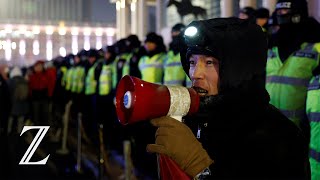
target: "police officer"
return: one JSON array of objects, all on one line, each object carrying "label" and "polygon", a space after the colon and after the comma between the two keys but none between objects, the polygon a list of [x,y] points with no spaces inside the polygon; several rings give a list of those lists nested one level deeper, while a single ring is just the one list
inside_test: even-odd
[{"label": "police officer", "polygon": [[262,27],[263,31],[266,32],[268,31],[267,28],[269,16],[269,10],[265,8],[260,8],[256,10],[255,14],[256,18],[256,22],[258,25]]},{"label": "police officer", "polygon": [[[316,83],[316,79],[311,80],[313,76],[317,76],[319,73],[318,67],[320,62],[318,54],[320,51],[320,25],[315,19],[308,17],[308,8],[306,0],[279,0],[276,5],[276,11],[278,23],[280,28],[273,37],[271,48],[268,54],[266,87],[270,95],[272,104],[281,110],[281,112],[285,115],[303,130],[308,139],[310,135],[310,121],[312,128],[310,154],[310,160],[313,179],[319,179],[319,154],[320,150],[319,146],[320,142],[315,136],[314,132],[319,131],[313,118],[308,120],[306,112],[306,100],[307,96],[313,94],[314,90],[308,94],[308,84]],[[320,106],[320,103],[312,104],[308,104],[309,107],[316,106]],[[310,118],[310,113],[317,111],[315,108],[307,112]],[[308,100],[308,103],[313,102]]]},{"label": "police officer", "polygon": [[181,65],[180,56],[179,51],[181,38],[180,33],[184,30],[185,26],[185,25],[179,23],[173,26],[171,31],[172,41],[169,46],[169,50],[167,54],[167,56],[164,62],[164,84],[167,85],[180,85],[180,86],[184,85],[185,80],[186,76]]},{"label": "police officer", "polygon": [[238,15],[238,18],[248,20],[252,22],[255,22],[256,20],[255,16],[255,12],[256,10],[254,8],[250,7],[245,7],[241,9],[240,10],[240,11]]},{"label": "police officer", "polygon": [[157,34],[153,32],[147,34],[144,46],[148,54],[140,58],[139,67],[142,77],[142,80],[149,82],[160,84],[162,84],[163,76],[163,64],[166,57],[166,51],[165,46],[163,42],[163,38]]},{"label": "police officer", "polygon": [[131,55],[131,54],[128,50],[127,44],[126,43],[126,39],[121,39],[114,44],[115,48],[116,58],[113,64],[113,70],[114,74],[113,79],[113,89],[116,89],[118,83],[123,76],[123,74],[124,68],[126,63],[130,61]]},{"label": "police officer", "polygon": [[308,90],[306,102],[306,111],[310,125],[311,129],[310,136],[311,134],[310,141],[310,154],[309,152],[310,159],[309,157],[311,168],[311,174],[312,180],[316,180],[320,178],[320,169],[319,171],[320,165],[320,145],[319,141],[320,137],[320,107],[319,103],[320,91],[320,75],[318,74],[313,77],[310,82],[308,86]]},{"label": "police officer", "polygon": [[140,41],[136,35],[129,35],[126,39],[126,43],[128,50],[129,53],[130,51],[130,57],[129,61],[126,62],[123,68],[123,76],[125,75],[129,75],[141,78],[141,73],[138,66],[140,58],[146,54],[146,52],[143,46],[141,46],[141,42]]},{"label": "police officer", "polygon": [[151,120],[152,125],[158,127],[155,144],[150,144],[146,147],[149,152],[156,152],[166,155],[176,162],[182,170],[191,177],[207,179],[307,179],[308,174],[306,170],[308,159],[307,151],[308,144],[300,130],[288,119],[269,103],[269,97],[265,87],[265,66],[267,58],[267,42],[261,28],[253,22],[245,21],[235,18],[220,18],[201,21],[195,21],[188,25],[184,33],[186,46],[180,53],[182,63],[186,72],[191,77],[193,88],[200,96],[200,106],[197,115],[185,117],[184,124],[167,116]]},{"label": "police officer", "polygon": [[76,119],[78,114],[83,112],[84,100],[85,77],[85,70],[84,63],[86,59],[86,52],[87,51],[83,50],[79,52],[78,52],[76,56],[74,57],[74,61],[72,69],[71,81],[71,85],[72,101],[73,102],[72,106],[73,118]]},{"label": "police officer", "polygon": [[85,106],[84,121],[83,121],[85,129],[87,132],[89,137],[94,144],[98,144],[98,133],[97,114],[96,100],[97,96],[96,95],[98,87],[98,77],[100,74],[95,72],[95,70],[97,66],[102,60],[103,59],[99,59],[98,51],[95,49],[90,49],[88,52],[88,62],[87,67],[88,71],[86,75],[85,82]]},{"label": "police officer", "polygon": [[116,135],[117,134],[116,123],[117,125],[117,120],[115,112],[115,108],[113,103],[114,93],[112,88],[113,72],[113,63],[116,57],[115,50],[115,46],[106,46],[104,49],[104,61],[99,62],[95,70],[96,78],[97,82],[97,94],[96,92],[97,100],[97,106],[96,104],[98,123],[103,125],[104,133],[103,137],[106,145],[108,149],[114,149],[116,143],[120,144],[122,141],[117,142],[118,138]]}]

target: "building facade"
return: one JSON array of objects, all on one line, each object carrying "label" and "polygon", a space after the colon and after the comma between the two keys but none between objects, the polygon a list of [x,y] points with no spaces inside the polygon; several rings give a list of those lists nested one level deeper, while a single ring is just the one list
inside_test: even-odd
[{"label": "building facade", "polygon": [[113,44],[115,37],[115,29],[113,24],[108,24],[101,22],[97,22],[91,18],[92,4],[91,0],[0,0],[0,60],[10,61],[10,63],[20,65],[32,65],[36,60],[41,59],[50,60],[59,55],[64,56],[69,53],[76,54],[79,50],[84,49],[96,48],[99,49],[103,46],[109,44]]},{"label": "building facade", "polygon": [[[188,24],[196,18],[191,14],[184,16],[182,22],[177,10],[177,9],[174,5],[167,7],[169,0],[109,0],[113,3],[116,3],[117,15],[117,39],[124,38],[130,33],[137,34],[141,40],[143,39],[148,31],[153,28],[147,28],[148,20],[146,19],[150,18],[149,10],[150,12],[150,6],[156,6],[155,9],[156,19],[155,26],[156,32],[160,33],[165,36],[170,36],[170,28],[175,24],[181,22],[185,24]],[[255,8],[265,7],[272,12],[274,11],[277,0],[191,0],[193,6],[198,6],[206,9],[207,14],[206,18],[227,17],[237,16],[240,8],[248,6]],[[314,17],[320,22],[320,0],[308,0],[310,15]],[[169,37],[164,37],[165,41]],[[174,0],[180,2],[182,0]]]}]

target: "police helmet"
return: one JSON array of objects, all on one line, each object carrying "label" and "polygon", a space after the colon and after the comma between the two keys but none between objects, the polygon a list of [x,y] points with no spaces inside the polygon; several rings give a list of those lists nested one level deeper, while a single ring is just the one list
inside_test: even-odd
[{"label": "police helmet", "polygon": [[126,38],[126,44],[130,49],[140,47],[141,45],[141,43],[137,35],[132,35],[134,34],[130,35]]},{"label": "police helmet", "polygon": [[93,57],[98,58],[98,51],[95,49],[91,49],[89,50],[87,55],[89,56],[87,57]]},{"label": "police helmet", "polygon": [[83,49],[77,53],[76,56],[79,57],[80,61],[85,61],[87,58],[87,51]]},{"label": "police helmet", "polygon": [[296,24],[301,22],[302,20],[307,18],[308,16],[308,10],[307,1],[305,0],[278,0],[277,4],[276,5],[276,11],[283,9],[287,9],[288,11],[288,13],[284,14],[277,13],[277,20],[279,24],[279,25],[292,23]]}]

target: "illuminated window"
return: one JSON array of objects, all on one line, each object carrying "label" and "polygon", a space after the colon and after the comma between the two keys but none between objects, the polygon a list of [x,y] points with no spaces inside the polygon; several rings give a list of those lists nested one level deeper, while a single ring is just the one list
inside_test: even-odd
[{"label": "illuminated window", "polygon": [[22,56],[24,56],[26,52],[26,44],[25,40],[20,40],[19,45],[19,54]]},{"label": "illuminated window", "polygon": [[59,54],[64,57],[66,56],[66,48],[64,47],[60,47],[59,50]]},{"label": "illuminated window", "polygon": [[73,35],[72,38],[72,52],[73,54],[77,54],[78,52],[78,39],[77,35]]},{"label": "illuminated window", "polygon": [[85,50],[89,50],[90,48],[90,36],[84,36],[84,48]]},{"label": "illuminated window", "polygon": [[53,50],[52,45],[52,40],[48,39],[50,40],[47,40],[46,47],[46,56],[47,60],[51,60],[52,58],[53,51],[52,48]]},{"label": "illuminated window", "polygon": [[39,41],[38,40],[34,40],[33,43],[33,54],[35,55],[39,55],[40,53],[40,48]]},{"label": "illuminated window", "polygon": [[11,40],[9,39],[8,38],[4,47],[5,51],[5,58],[8,62],[9,60],[10,62],[12,53],[11,46]]},{"label": "illuminated window", "polygon": [[96,36],[96,49],[101,49],[102,47],[102,37],[100,36]]}]

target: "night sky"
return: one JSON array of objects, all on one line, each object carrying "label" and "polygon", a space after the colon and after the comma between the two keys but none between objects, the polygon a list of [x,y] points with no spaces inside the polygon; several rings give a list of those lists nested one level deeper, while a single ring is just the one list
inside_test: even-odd
[{"label": "night sky", "polygon": [[110,0],[92,0],[92,20],[94,21],[108,23],[115,25],[116,23],[116,9],[115,4],[112,4],[108,1]]}]

